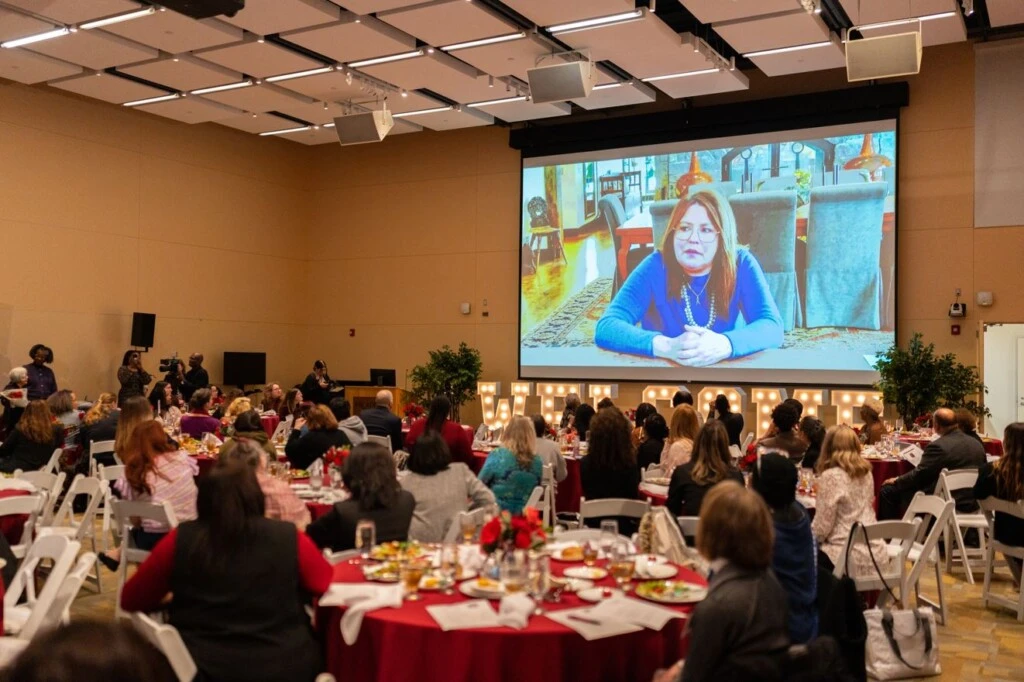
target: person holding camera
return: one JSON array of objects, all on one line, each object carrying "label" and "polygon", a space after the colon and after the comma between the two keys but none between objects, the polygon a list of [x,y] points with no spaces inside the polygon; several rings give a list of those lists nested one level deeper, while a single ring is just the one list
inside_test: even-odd
[{"label": "person holding camera", "polygon": [[121,386],[118,395],[118,404],[119,408],[128,398],[136,396],[145,396],[145,387],[151,383],[153,377],[142,368],[140,352],[133,350],[127,350],[124,355],[121,366],[117,369],[117,376]]},{"label": "person holding camera", "polygon": [[209,376],[206,370],[202,366],[204,358],[201,353],[193,353],[189,356],[188,363],[189,369],[186,373],[183,367],[183,363],[178,361],[176,369],[176,373],[177,385],[185,401],[190,401],[192,395],[196,390],[209,387]]}]

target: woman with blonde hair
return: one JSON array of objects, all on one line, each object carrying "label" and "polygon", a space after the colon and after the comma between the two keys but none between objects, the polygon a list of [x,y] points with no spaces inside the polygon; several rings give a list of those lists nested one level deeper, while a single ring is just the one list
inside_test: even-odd
[{"label": "woman with blonde hair", "polygon": [[514,416],[505,429],[502,445],[489,454],[479,475],[481,481],[493,490],[500,508],[515,514],[520,514],[534,487],[540,485],[543,471],[542,458],[536,454],[536,438],[534,425],[530,418],[523,416]]},{"label": "woman with blonde hair", "polygon": [[[116,407],[116,398],[113,394],[104,392],[99,395],[96,401],[85,415],[79,434],[79,440],[84,451],[78,469],[82,473],[87,473],[90,456],[91,443],[95,442],[115,440],[120,414]],[[114,461],[107,455],[111,464]]]},{"label": "woman with blonde hair", "polygon": [[[285,454],[293,468],[306,469],[315,461],[322,457],[331,447],[339,448],[352,445],[344,431],[338,429],[338,423],[328,406],[320,404],[310,408],[307,418],[298,418],[295,422],[285,448]],[[302,433],[304,426],[308,427],[305,434]]]},{"label": "woman with blonde hair", "polygon": [[[855,431],[845,424],[828,428],[816,466],[818,477],[818,490],[815,515],[811,525],[812,531],[819,544],[819,563],[832,571],[846,546],[851,529],[855,523],[868,524],[876,522],[874,507],[874,486],[870,463],[861,456],[861,444]],[[866,575],[876,570],[863,542],[856,544],[850,554],[848,572],[853,575]],[[883,541],[873,541],[871,553],[879,567],[884,570],[888,561]]]},{"label": "woman with blonde hair", "polygon": [[[134,396],[125,400],[121,406],[115,437],[115,447],[114,454],[124,463],[135,426],[154,419],[152,408],[148,400],[143,396]],[[111,455],[102,455],[97,458],[97,462],[106,465],[116,463]]]},{"label": "woman with blonde hair", "polygon": [[13,431],[0,446],[0,473],[11,473],[18,469],[25,471],[39,470],[48,463],[55,450],[62,447],[64,438],[63,427],[54,421],[46,400],[32,400],[27,405],[21,418]]},{"label": "woman with blonde hair", "polygon": [[662,452],[660,464],[664,476],[671,477],[675,469],[691,460],[694,443],[699,430],[697,414],[693,407],[687,404],[682,404],[675,408],[671,418],[669,435]]},{"label": "woman with blonde hair", "polygon": [[87,412],[82,422],[87,426],[91,426],[104,419],[116,410],[116,397],[110,393],[105,392],[99,394],[98,398]]}]

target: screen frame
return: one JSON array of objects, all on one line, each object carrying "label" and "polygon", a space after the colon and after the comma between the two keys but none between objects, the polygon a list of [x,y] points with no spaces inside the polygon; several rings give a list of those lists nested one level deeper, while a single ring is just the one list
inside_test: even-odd
[{"label": "screen frame", "polygon": [[[224,351],[222,364],[224,379],[223,383],[226,385],[245,387],[243,386],[266,384],[266,374],[267,354],[263,352],[231,351]],[[262,361],[262,380],[243,383],[229,382],[227,376],[228,360],[229,356],[233,356],[234,362],[232,369],[237,369],[237,363],[241,356],[246,356],[247,362],[259,357]]]},{"label": "screen frame", "polygon": [[[620,145],[574,145],[572,149],[554,149],[547,151],[537,148],[521,149],[519,173],[519,216],[515,231],[518,286],[517,319],[517,377],[524,381],[563,381],[599,383],[625,382],[729,383],[738,385],[767,384],[797,387],[863,388],[875,386],[876,381],[843,381],[842,370],[803,370],[735,369],[728,372],[754,373],[753,377],[740,380],[726,376],[702,379],[686,374],[697,370],[703,372],[713,368],[696,368],[679,365],[674,367],[594,367],[585,377],[578,374],[549,375],[524,374],[522,359],[522,330],[523,286],[522,263],[524,196],[523,170],[539,164],[527,164],[527,160],[560,156],[571,157],[613,151],[623,154],[612,158],[628,158],[631,151],[682,143],[742,136],[769,134],[829,127],[893,121],[895,140],[894,151],[896,202],[894,209],[893,240],[895,271],[893,281],[893,328],[894,346],[899,340],[899,260],[900,134],[900,107],[892,106],[833,114],[819,114],[804,118],[750,122],[739,126],[732,124],[679,133],[674,139],[666,140],[662,134],[647,144]],[[836,376],[837,381],[806,381],[759,379],[757,372],[831,372]],[[629,125],[628,119],[619,119],[623,125]],[[599,374],[603,370],[616,370],[608,374]],[[551,369],[574,369],[560,366]],[[757,101],[746,103],[757,106]]]}]

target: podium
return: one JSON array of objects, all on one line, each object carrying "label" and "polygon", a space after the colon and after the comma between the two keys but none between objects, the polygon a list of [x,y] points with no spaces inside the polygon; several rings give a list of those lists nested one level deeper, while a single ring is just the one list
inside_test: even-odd
[{"label": "podium", "polygon": [[390,391],[394,397],[392,408],[393,413],[404,418],[404,409],[409,399],[409,393],[403,388],[384,386],[352,385],[345,385],[345,396],[351,403],[353,415],[357,416],[364,410],[376,406],[376,396],[379,391],[384,390]]}]

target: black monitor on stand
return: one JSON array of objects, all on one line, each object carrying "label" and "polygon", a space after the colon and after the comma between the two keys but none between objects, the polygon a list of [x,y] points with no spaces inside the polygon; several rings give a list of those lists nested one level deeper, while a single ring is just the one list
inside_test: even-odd
[{"label": "black monitor on stand", "polygon": [[370,384],[376,386],[383,386],[392,387],[396,386],[396,370],[392,369],[370,369]]}]

